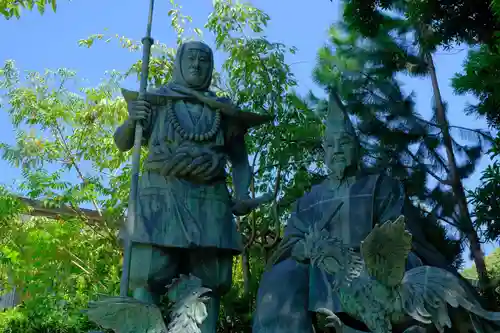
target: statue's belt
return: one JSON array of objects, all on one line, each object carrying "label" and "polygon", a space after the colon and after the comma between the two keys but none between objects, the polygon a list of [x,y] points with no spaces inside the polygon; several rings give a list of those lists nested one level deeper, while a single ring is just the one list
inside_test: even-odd
[{"label": "statue's belt", "polygon": [[143,166],[143,170],[146,171],[160,171],[165,167],[168,162],[169,164],[168,160],[156,160],[152,161],[146,161]]},{"label": "statue's belt", "polygon": [[[187,180],[194,183],[207,185],[225,182],[226,176],[225,170],[222,167],[218,173],[209,179],[204,180],[193,177],[189,175],[184,176],[172,175],[171,176],[181,179]],[[166,160],[156,160],[152,161],[146,161],[143,166],[143,172],[149,172],[154,173],[162,175],[165,166],[167,162]]]}]

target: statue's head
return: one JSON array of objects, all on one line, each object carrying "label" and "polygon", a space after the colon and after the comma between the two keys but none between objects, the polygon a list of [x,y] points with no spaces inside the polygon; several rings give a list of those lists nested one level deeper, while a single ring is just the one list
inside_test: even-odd
[{"label": "statue's head", "polygon": [[331,92],[329,97],[328,110],[327,116],[325,120],[326,127],[323,142],[323,146],[325,153],[325,162],[331,173],[331,177],[337,179],[342,179],[347,175],[346,171],[357,170],[360,159],[360,144],[354,128],[339,99],[335,92]]},{"label": "statue's head", "polygon": [[213,53],[210,47],[204,43],[195,41],[190,41],[182,44],[179,48],[176,55],[174,69],[174,74],[173,79],[175,83],[197,90],[206,90],[210,87],[214,66]]}]

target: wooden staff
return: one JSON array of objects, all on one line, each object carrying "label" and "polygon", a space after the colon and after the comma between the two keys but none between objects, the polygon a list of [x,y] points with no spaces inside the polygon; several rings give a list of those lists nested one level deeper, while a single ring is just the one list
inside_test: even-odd
[{"label": "wooden staff", "polygon": [[[126,227],[125,241],[122,274],[120,284],[120,296],[124,297],[128,297],[128,291],[131,261],[132,242],[130,237],[134,231],[137,212],[137,199],[140,164],[141,149],[143,136],[143,128],[141,123],[137,120],[135,127],[134,143],[132,155],[132,168],[131,183],[128,207]],[[147,90],[149,71],[149,66],[151,50],[154,41],[151,37],[151,32],[154,4],[154,0],[150,0],[150,3],[146,35],[142,40],[143,47],[141,79],[140,82],[139,99],[145,99]]]}]

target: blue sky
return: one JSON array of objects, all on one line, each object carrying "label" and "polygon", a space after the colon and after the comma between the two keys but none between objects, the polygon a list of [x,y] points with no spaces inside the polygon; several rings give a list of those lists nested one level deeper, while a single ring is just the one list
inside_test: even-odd
[{"label": "blue sky", "polygon": [[[120,48],[116,43],[96,45],[90,49],[79,47],[77,41],[95,33],[119,34],[139,41],[145,33],[149,0],[75,0],[71,1],[59,0],[58,13],[47,12],[43,17],[36,12],[23,14],[20,20],[0,20],[1,41],[3,46],[0,50],[0,61],[14,59],[21,70],[33,70],[42,71],[47,68],[52,69],[63,67],[75,70],[91,84],[97,84],[103,76],[104,72],[112,69],[124,70],[140,57],[140,53],[131,53]],[[271,41],[278,41],[298,48],[298,52],[289,62],[294,63],[293,68],[300,85],[299,92],[305,92],[310,89],[322,93],[311,80],[311,73],[315,62],[317,49],[325,43],[327,27],[339,18],[339,1],[318,0],[312,1],[306,6],[303,0],[255,0],[248,1],[271,16],[271,21],[266,34]],[[465,96],[455,96],[450,85],[450,79],[461,67],[467,53],[463,47],[449,52],[438,52],[435,57],[435,63],[443,97],[449,104],[449,117],[453,125],[478,128],[486,128],[485,121],[465,116],[462,111],[467,102],[474,102],[472,98]],[[175,45],[175,35],[171,27],[167,13],[170,8],[169,0],[156,0],[153,27],[153,37],[170,46]],[[427,119],[430,115],[432,93],[430,79],[405,79],[405,90],[416,92],[418,109]],[[177,0],[183,7],[183,13],[193,17],[193,27],[202,27],[212,9],[211,1],[189,1]],[[0,112],[0,142],[13,143],[13,134],[10,122],[5,112]],[[0,160],[0,182],[9,184],[20,176],[19,172]],[[479,184],[480,171],[465,182],[467,188],[473,189]],[[486,157],[481,160],[478,170],[482,170],[490,161]],[[205,38],[210,44],[213,38],[205,31]],[[492,245],[487,245],[485,249],[487,253],[491,251]]]}]

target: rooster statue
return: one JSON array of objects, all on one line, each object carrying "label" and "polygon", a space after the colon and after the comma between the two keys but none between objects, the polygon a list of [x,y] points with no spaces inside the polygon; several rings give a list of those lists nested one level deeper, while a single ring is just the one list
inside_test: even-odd
[{"label": "rooster statue", "polygon": [[[192,275],[182,275],[168,286],[168,299],[170,304],[165,312],[158,306],[127,297],[109,297],[89,304],[89,308],[85,311],[89,319],[106,329],[110,329],[117,333],[201,333],[200,326],[207,316],[207,312],[205,303],[207,299],[204,295],[212,290],[203,287],[200,279]],[[166,316],[168,325],[164,324]]]},{"label": "rooster statue", "polygon": [[[406,320],[411,319],[418,324],[405,329],[405,333],[416,332],[424,332],[433,324],[439,332],[443,333],[445,328],[452,326],[448,310],[449,306],[459,309],[474,333],[488,333],[499,332],[497,326],[500,321],[500,313],[486,311],[471,297],[457,277],[446,270],[429,266],[421,266],[405,271],[405,263],[411,248],[412,236],[405,228],[404,216],[400,216],[398,219],[376,226],[361,244],[360,253],[348,247],[339,238],[332,238],[326,230],[310,229],[303,242],[301,257],[310,260],[311,265],[315,265],[336,277],[332,287],[339,298],[343,311],[366,325],[372,333],[391,333],[393,325],[401,324]],[[327,314],[328,326],[334,327],[337,333],[342,331],[343,325],[340,318],[328,309],[317,309],[322,313]]]}]

